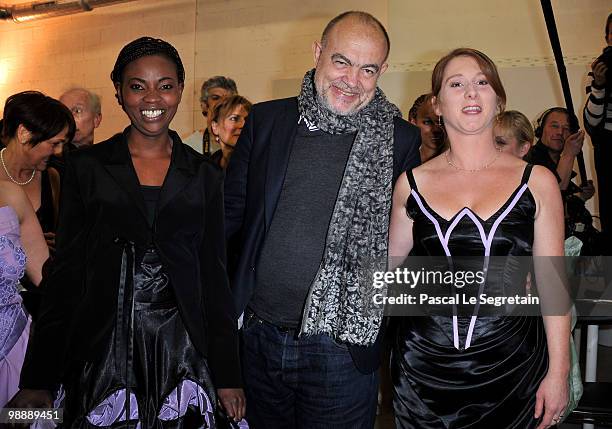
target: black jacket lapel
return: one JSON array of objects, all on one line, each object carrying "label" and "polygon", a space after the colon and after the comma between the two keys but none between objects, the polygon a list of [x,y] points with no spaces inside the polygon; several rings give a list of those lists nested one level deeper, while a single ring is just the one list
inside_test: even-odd
[{"label": "black jacket lapel", "polygon": [[179,137],[174,131],[169,131],[173,141],[172,157],[169,169],[161,190],[157,207],[157,214],[159,214],[163,209],[189,182],[195,173],[196,166],[189,161],[186,150]]},{"label": "black jacket lapel", "polygon": [[127,193],[131,202],[135,205],[145,220],[147,219],[146,209],[144,200],[136,173],[133,167],[127,145],[126,135],[128,128],[126,128],[122,134],[118,134],[113,137],[113,144],[109,154],[108,161],[104,164],[107,170],[117,183],[119,188]]},{"label": "black jacket lapel", "polygon": [[297,129],[298,113],[297,99],[282,114],[278,116],[273,124],[273,128],[270,141],[270,145],[267,163],[265,187],[265,221],[266,231],[269,227],[281,192],[289,160],[289,157],[293,146]]}]

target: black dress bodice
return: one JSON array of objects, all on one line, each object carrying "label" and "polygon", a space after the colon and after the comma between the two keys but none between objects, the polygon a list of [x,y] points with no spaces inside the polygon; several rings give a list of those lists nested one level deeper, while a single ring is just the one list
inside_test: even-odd
[{"label": "black dress bodice", "polygon": [[[545,334],[541,317],[485,315],[474,305],[468,314],[452,312],[424,317],[405,317],[399,323],[394,349],[394,358],[392,371],[395,392],[396,424],[401,428],[437,429],[448,428],[535,428],[537,421],[533,418],[536,391],[548,368]],[[532,252],[534,232],[535,201],[527,184],[531,170],[529,164],[525,169],[521,183],[503,205],[487,219],[483,219],[466,207],[449,219],[444,219],[429,206],[419,191],[411,172],[407,173],[412,190],[406,204],[407,215],[413,219],[414,246],[412,256],[478,257],[488,269],[486,256],[529,256]],[[502,278],[512,279],[513,285],[496,284],[495,288],[512,287],[525,290],[525,272],[504,272]],[[507,264],[493,269],[512,271],[516,265]],[[480,290],[486,292],[489,286],[485,280]]]},{"label": "black dress bodice", "polygon": [[[414,220],[413,236],[414,240],[413,254],[423,256],[446,256],[444,242],[447,241],[447,249],[450,255],[471,256],[485,255],[486,250],[490,255],[517,256],[532,255],[533,231],[533,224],[536,207],[534,199],[524,179],[507,200],[495,213],[485,220],[466,207],[447,220],[434,211],[420,194],[412,178],[412,192],[407,201],[406,208],[408,216]],[[530,165],[524,174],[531,170]]]}]

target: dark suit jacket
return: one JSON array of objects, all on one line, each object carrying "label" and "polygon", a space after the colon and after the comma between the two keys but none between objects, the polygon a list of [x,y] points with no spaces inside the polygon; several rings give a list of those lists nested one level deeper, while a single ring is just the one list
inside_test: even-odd
[{"label": "dark suit jacket", "polygon": [[169,276],[181,316],[193,344],[208,360],[216,387],[239,387],[241,383],[235,315],[225,267],[225,252],[222,185],[223,172],[202,156],[182,143],[176,133],[170,132],[174,142],[169,169],[160,193],[154,227],[150,228],[147,221],[145,204],[127,146],[126,130],[105,142],[68,154],[61,198],[59,226],[57,236],[57,256],[52,274],[46,281],[41,314],[29,347],[21,378],[21,388],[51,389],[71,367],[70,362],[95,360],[106,348],[115,322],[118,288],[123,250],[120,241],[132,241],[137,248],[155,244]]},{"label": "dark suit jacket", "polygon": [[[240,255],[237,261],[236,270],[230,275],[237,313],[241,314],[249,303],[256,283],[255,268],[280,195],[292,147],[297,129],[298,115],[297,98],[270,101],[255,105],[249,115],[226,171],[225,192],[226,238],[239,242]],[[420,163],[419,147],[420,143],[420,130],[399,117],[394,120],[394,182],[402,172],[414,167]],[[368,374],[378,367],[378,347],[380,336],[375,347],[351,346],[351,353],[357,368]]]}]

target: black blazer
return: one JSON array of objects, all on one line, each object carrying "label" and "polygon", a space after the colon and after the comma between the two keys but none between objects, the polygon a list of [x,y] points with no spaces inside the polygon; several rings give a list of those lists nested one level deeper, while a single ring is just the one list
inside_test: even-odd
[{"label": "black blazer", "polygon": [[[247,119],[226,172],[225,193],[226,236],[230,243],[239,242],[235,272],[230,273],[233,292],[237,313],[241,314],[247,306],[251,298],[256,281],[255,268],[280,195],[292,147],[297,130],[298,116],[297,98],[290,98],[261,103],[254,106]],[[420,130],[399,117],[394,119],[394,161],[393,182],[403,172],[420,164],[419,148],[420,144]],[[379,365],[378,351],[381,334],[377,342],[373,347],[350,346],[351,354],[358,369],[365,373],[373,372]],[[234,254],[231,248],[229,255]]]},{"label": "black blazer", "polygon": [[173,142],[170,166],[160,193],[154,227],[150,228],[147,221],[145,204],[127,146],[126,130],[105,142],[68,154],[61,196],[60,215],[57,237],[57,256],[52,274],[46,280],[40,318],[37,322],[22,372],[20,387],[28,388],[51,389],[60,381],[72,362],[94,360],[105,349],[115,322],[118,288],[123,250],[121,242],[130,241],[139,246],[155,245],[169,276],[181,316],[193,344],[208,359],[215,387],[241,387],[235,314],[225,267],[225,252],[222,185],[223,173],[202,155],[182,143],[176,132],[170,131]]}]

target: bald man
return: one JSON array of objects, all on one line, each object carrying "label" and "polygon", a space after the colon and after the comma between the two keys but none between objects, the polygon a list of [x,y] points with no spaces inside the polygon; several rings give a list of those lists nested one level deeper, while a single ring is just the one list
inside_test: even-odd
[{"label": "bald man", "polygon": [[83,88],[72,88],[65,92],[60,96],[59,100],[70,109],[75,119],[77,130],[74,138],[71,142],[76,149],[94,144],[94,130],[99,127],[102,117],[100,100],[99,96]]},{"label": "bald man", "polygon": [[242,359],[245,389],[248,404],[247,417],[251,428],[373,428],[376,409],[382,311],[368,311],[368,288],[360,288],[351,267],[361,266],[359,261],[380,261],[386,266],[386,252],[392,184],[400,173],[419,164],[420,131],[402,119],[398,108],[388,101],[376,85],[387,66],[389,42],[386,30],[377,19],[365,12],[347,12],[333,19],[313,45],[314,69],[306,72],[299,97],[265,102],[255,105],[247,119],[226,173],[225,192],[226,231],[230,254],[239,253],[236,271],[230,274],[237,311],[244,314]]}]

